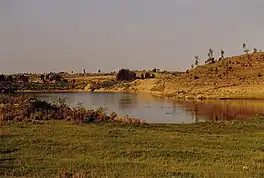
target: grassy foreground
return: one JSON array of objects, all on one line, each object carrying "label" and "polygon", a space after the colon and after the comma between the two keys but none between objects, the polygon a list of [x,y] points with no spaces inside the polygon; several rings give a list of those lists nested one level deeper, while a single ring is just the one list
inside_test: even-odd
[{"label": "grassy foreground", "polygon": [[143,125],[139,126],[127,125],[119,123],[106,123],[75,125],[65,121],[49,121],[43,124],[21,123],[2,125],[0,129],[0,177],[60,177],[60,174],[72,173],[77,177],[180,177],[264,177],[264,120],[255,120],[247,122],[238,121],[215,123],[202,123],[186,125]]}]

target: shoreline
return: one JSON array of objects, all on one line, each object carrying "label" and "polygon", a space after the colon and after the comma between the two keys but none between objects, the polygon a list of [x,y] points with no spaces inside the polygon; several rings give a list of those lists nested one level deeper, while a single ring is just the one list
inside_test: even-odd
[{"label": "shoreline", "polygon": [[264,100],[264,96],[228,96],[224,97],[200,95],[200,94],[195,96],[192,94],[178,94],[180,95],[169,93],[158,92],[146,91],[140,91],[129,90],[125,91],[120,89],[121,90],[115,90],[101,89],[93,91],[85,90],[81,90],[72,89],[68,90],[19,90],[15,92],[18,93],[86,93],[84,92],[91,93],[124,93],[139,94],[143,94],[145,93],[150,94],[156,96],[164,97],[168,99],[174,99],[193,100]]},{"label": "shoreline", "polygon": [[86,92],[90,92],[92,91],[80,90],[17,90],[16,93],[71,93]]}]

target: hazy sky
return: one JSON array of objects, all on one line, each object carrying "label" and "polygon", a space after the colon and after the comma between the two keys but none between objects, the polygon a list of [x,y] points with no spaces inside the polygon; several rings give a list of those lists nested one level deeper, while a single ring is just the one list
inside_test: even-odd
[{"label": "hazy sky", "polygon": [[264,10],[264,0],[258,0],[0,0],[0,72],[26,72],[69,71],[73,70],[80,71],[84,68],[91,72],[95,72],[98,68],[104,71],[110,71],[122,68],[142,69],[147,68],[151,69],[155,67],[170,70],[184,70],[190,66],[193,61],[193,55],[199,55],[203,62],[207,56],[208,49],[212,47],[218,57],[222,48],[226,51],[226,55],[236,55],[242,53],[242,44],[246,39],[250,48],[264,49]]}]

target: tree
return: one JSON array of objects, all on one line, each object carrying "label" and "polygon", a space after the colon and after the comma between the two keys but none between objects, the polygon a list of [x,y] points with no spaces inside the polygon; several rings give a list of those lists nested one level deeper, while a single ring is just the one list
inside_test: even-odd
[{"label": "tree", "polygon": [[246,45],[247,47],[246,43],[243,43],[243,49],[246,49]]},{"label": "tree", "polygon": [[194,64],[196,65],[194,66],[198,66],[199,64],[199,59],[200,61],[199,56],[194,56],[195,60]]},{"label": "tree", "polygon": [[58,82],[62,81],[62,77],[58,74],[54,74],[53,79],[54,80],[57,82]]},{"label": "tree", "polygon": [[40,74],[42,75],[40,77],[43,83],[45,82],[45,78],[44,74]]},{"label": "tree", "polygon": [[12,75],[8,75],[6,80],[9,82],[13,82],[14,80],[13,76]]},{"label": "tree", "polygon": [[24,83],[28,83],[29,81],[29,77],[24,75],[20,75],[18,79],[19,80],[23,82]]},{"label": "tree", "polygon": [[211,57],[211,55],[209,51],[208,53],[208,59],[212,58]]},{"label": "tree", "polygon": [[101,73],[101,70],[98,70],[98,73]]},{"label": "tree", "polygon": [[143,73],[142,75],[141,73],[141,79],[144,79],[145,78]]},{"label": "tree", "polygon": [[253,53],[257,53],[257,49],[255,47]]},{"label": "tree", "polygon": [[250,50],[247,48],[247,44],[245,43],[243,43],[243,48],[245,53],[248,54]]},{"label": "tree", "polygon": [[157,72],[157,69],[155,68],[151,71],[155,73]]},{"label": "tree", "polygon": [[46,82],[47,81],[51,80],[49,79],[51,74],[47,74],[45,78],[46,78]]},{"label": "tree", "polygon": [[128,69],[123,69],[119,70],[119,71],[116,76],[116,79],[119,81],[131,81],[136,79],[136,73],[132,71],[131,71]]},{"label": "tree", "polygon": [[224,59],[224,50],[221,50],[221,59]]},{"label": "tree", "polygon": [[76,83],[75,79],[73,79],[71,85],[72,89],[73,88],[75,87],[75,83]]},{"label": "tree", "polygon": [[213,58],[214,56],[214,52],[210,47],[209,51],[210,57]]},{"label": "tree", "polygon": [[214,63],[215,61],[214,56],[214,52],[210,47],[208,54],[208,61],[207,59],[206,63]]},{"label": "tree", "polygon": [[146,72],[145,77],[147,79],[151,78],[151,76],[149,72]]},{"label": "tree", "polygon": [[55,82],[59,82],[63,81],[63,77],[60,75],[55,73],[51,73],[47,75],[49,75],[49,78],[48,78],[50,82],[55,81]]},{"label": "tree", "polygon": [[2,73],[0,76],[0,82],[6,81],[5,77]]}]

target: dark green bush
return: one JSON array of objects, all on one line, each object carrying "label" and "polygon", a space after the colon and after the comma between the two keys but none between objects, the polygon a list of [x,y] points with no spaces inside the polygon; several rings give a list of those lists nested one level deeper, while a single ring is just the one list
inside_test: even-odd
[{"label": "dark green bush", "polygon": [[0,76],[0,82],[6,81],[6,79],[4,75],[2,73]]},{"label": "dark green bush", "polygon": [[149,72],[146,72],[145,77],[147,79],[151,78],[151,76]]},{"label": "dark green bush", "polygon": [[132,81],[136,79],[136,73],[132,71],[131,71],[128,69],[121,69],[116,76],[117,81]]},{"label": "dark green bush", "polygon": [[144,79],[145,78],[143,73],[142,75],[141,73],[141,79]]}]

